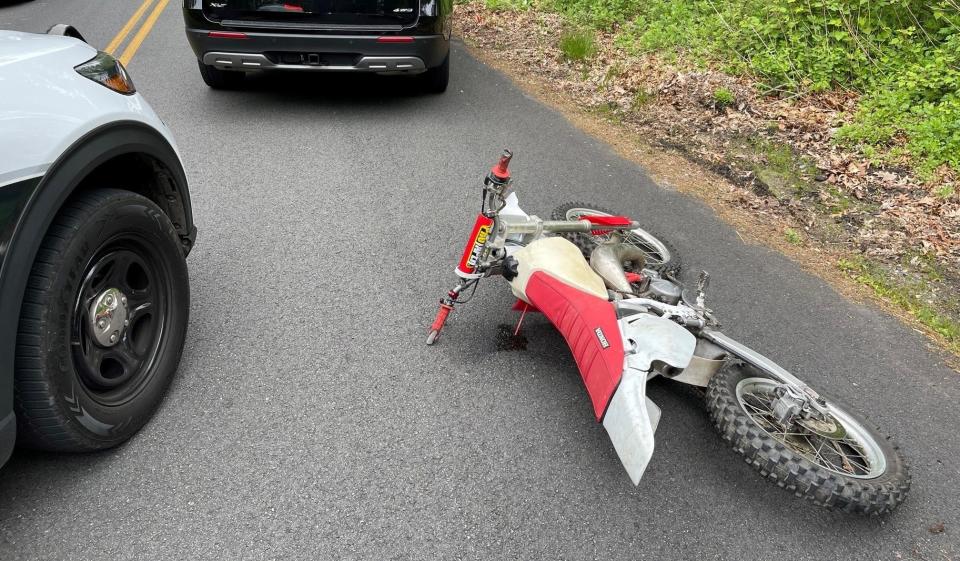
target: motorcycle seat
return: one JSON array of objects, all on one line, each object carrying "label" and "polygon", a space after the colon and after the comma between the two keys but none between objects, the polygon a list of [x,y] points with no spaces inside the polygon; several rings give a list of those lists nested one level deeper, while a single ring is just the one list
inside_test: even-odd
[{"label": "motorcycle seat", "polygon": [[601,420],[620,381],[624,369],[625,353],[614,306],[607,299],[607,293],[602,279],[592,271],[580,252],[572,243],[561,238],[548,238],[534,242],[516,253],[519,274],[512,283],[515,294],[544,314],[563,336],[573,355],[591,400],[597,420]]}]

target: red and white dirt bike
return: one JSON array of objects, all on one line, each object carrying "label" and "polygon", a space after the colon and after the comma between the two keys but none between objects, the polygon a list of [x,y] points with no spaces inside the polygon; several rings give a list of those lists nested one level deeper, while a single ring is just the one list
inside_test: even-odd
[{"label": "red and white dirt bike", "polygon": [[836,400],[825,397],[766,357],[716,330],[719,325],[703,301],[709,275],[701,273],[696,290],[686,290],[678,280],[679,258],[674,248],[630,219],[586,204],[567,204],[555,210],[552,221],[528,215],[519,207],[508,168],[512,155],[506,150],[484,181],[482,206],[456,271],[459,281],[443,300],[426,342],[435,344],[450,312],[483,277],[503,275],[519,300],[515,309],[541,312],[563,335],[577,364],[594,409],[633,483],[638,484],[651,458],[660,410],[645,394],[647,381],[657,375],[706,389],[706,403],[719,434],[764,476],[791,492],[823,506],[860,514],[887,514],[899,505],[909,490],[910,478],[905,460],[891,441]]}]

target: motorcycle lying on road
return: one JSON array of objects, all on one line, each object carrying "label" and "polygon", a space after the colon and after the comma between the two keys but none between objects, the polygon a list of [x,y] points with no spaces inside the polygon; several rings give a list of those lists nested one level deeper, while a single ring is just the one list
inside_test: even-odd
[{"label": "motorcycle lying on road", "polygon": [[719,324],[704,301],[710,275],[702,271],[695,290],[686,289],[679,280],[680,257],[671,245],[630,219],[585,203],[567,204],[555,210],[550,221],[528,215],[519,207],[508,167],[513,154],[506,151],[484,180],[481,208],[457,269],[458,282],[442,301],[426,342],[435,344],[452,309],[472,297],[482,277],[503,276],[517,298],[516,310],[542,313],[560,332],[570,348],[590,398],[597,421],[603,425],[632,482],[638,485],[654,451],[654,434],[660,418],[660,408],[646,396],[646,383],[656,375],[705,389],[708,411],[722,438],[763,476],[786,490],[822,506],[858,514],[879,515],[891,512],[904,500],[911,484],[906,462],[895,445],[861,417],[831,398],[825,397],[768,358],[718,331]]}]

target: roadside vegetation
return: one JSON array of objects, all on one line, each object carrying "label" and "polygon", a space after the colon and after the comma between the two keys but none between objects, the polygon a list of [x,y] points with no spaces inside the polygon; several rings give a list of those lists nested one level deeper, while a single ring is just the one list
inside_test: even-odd
[{"label": "roadside vegetation", "polygon": [[565,32],[561,37],[560,42],[560,48],[566,58],[572,61],[579,61],[589,58],[595,54],[596,48],[594,42],[594,37],[592,33],[588,31],[576,30]]},{"label": "roadside vegetation", "polygon": [[[586,29],[613,33],[617,44],[633,52],[658,52],[682,57],[704,67],[713,65],[733,75],[752,75],[761,94],[794,95],[840,89],[862,93],[859,108],[835,135],[838,142],[867,147],[867,154],[881,162],[911,165],[927,178],[942,164],[960,171],[960,0],[487,0],[491,9],[525,10],[533,7],[562,14],[572,23]],[[582,30],[563,37],[564,53],[570,48],[572,61],[589,57],[593,37]],[[730,91],[718,90],[718,101],[729,104]]]},{"label": "roadside vegetation", "polygon": [[960,351],[960,35],[960,0],[466,0],[457,13],[457,31],[471,44],[513,64],[518,73],[537,78],[602,120],[633,131],[654,146],[673,150],[723,176],[741,189],[734,203],[778,223],[772,235],[798,249],[809,248],[833,259],[831,266],[917,320],[955,352]]}]

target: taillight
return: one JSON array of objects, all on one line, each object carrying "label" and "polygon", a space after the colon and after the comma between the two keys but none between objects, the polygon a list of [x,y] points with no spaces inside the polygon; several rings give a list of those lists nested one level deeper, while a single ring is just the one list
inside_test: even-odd
[{"label": "taillight", "polygon": [[121,63],[108,53],[99,52],[94,58],[74,68],[81,75],[112,90],[125,95],[133,95],[136,91],[134,84]]}]

